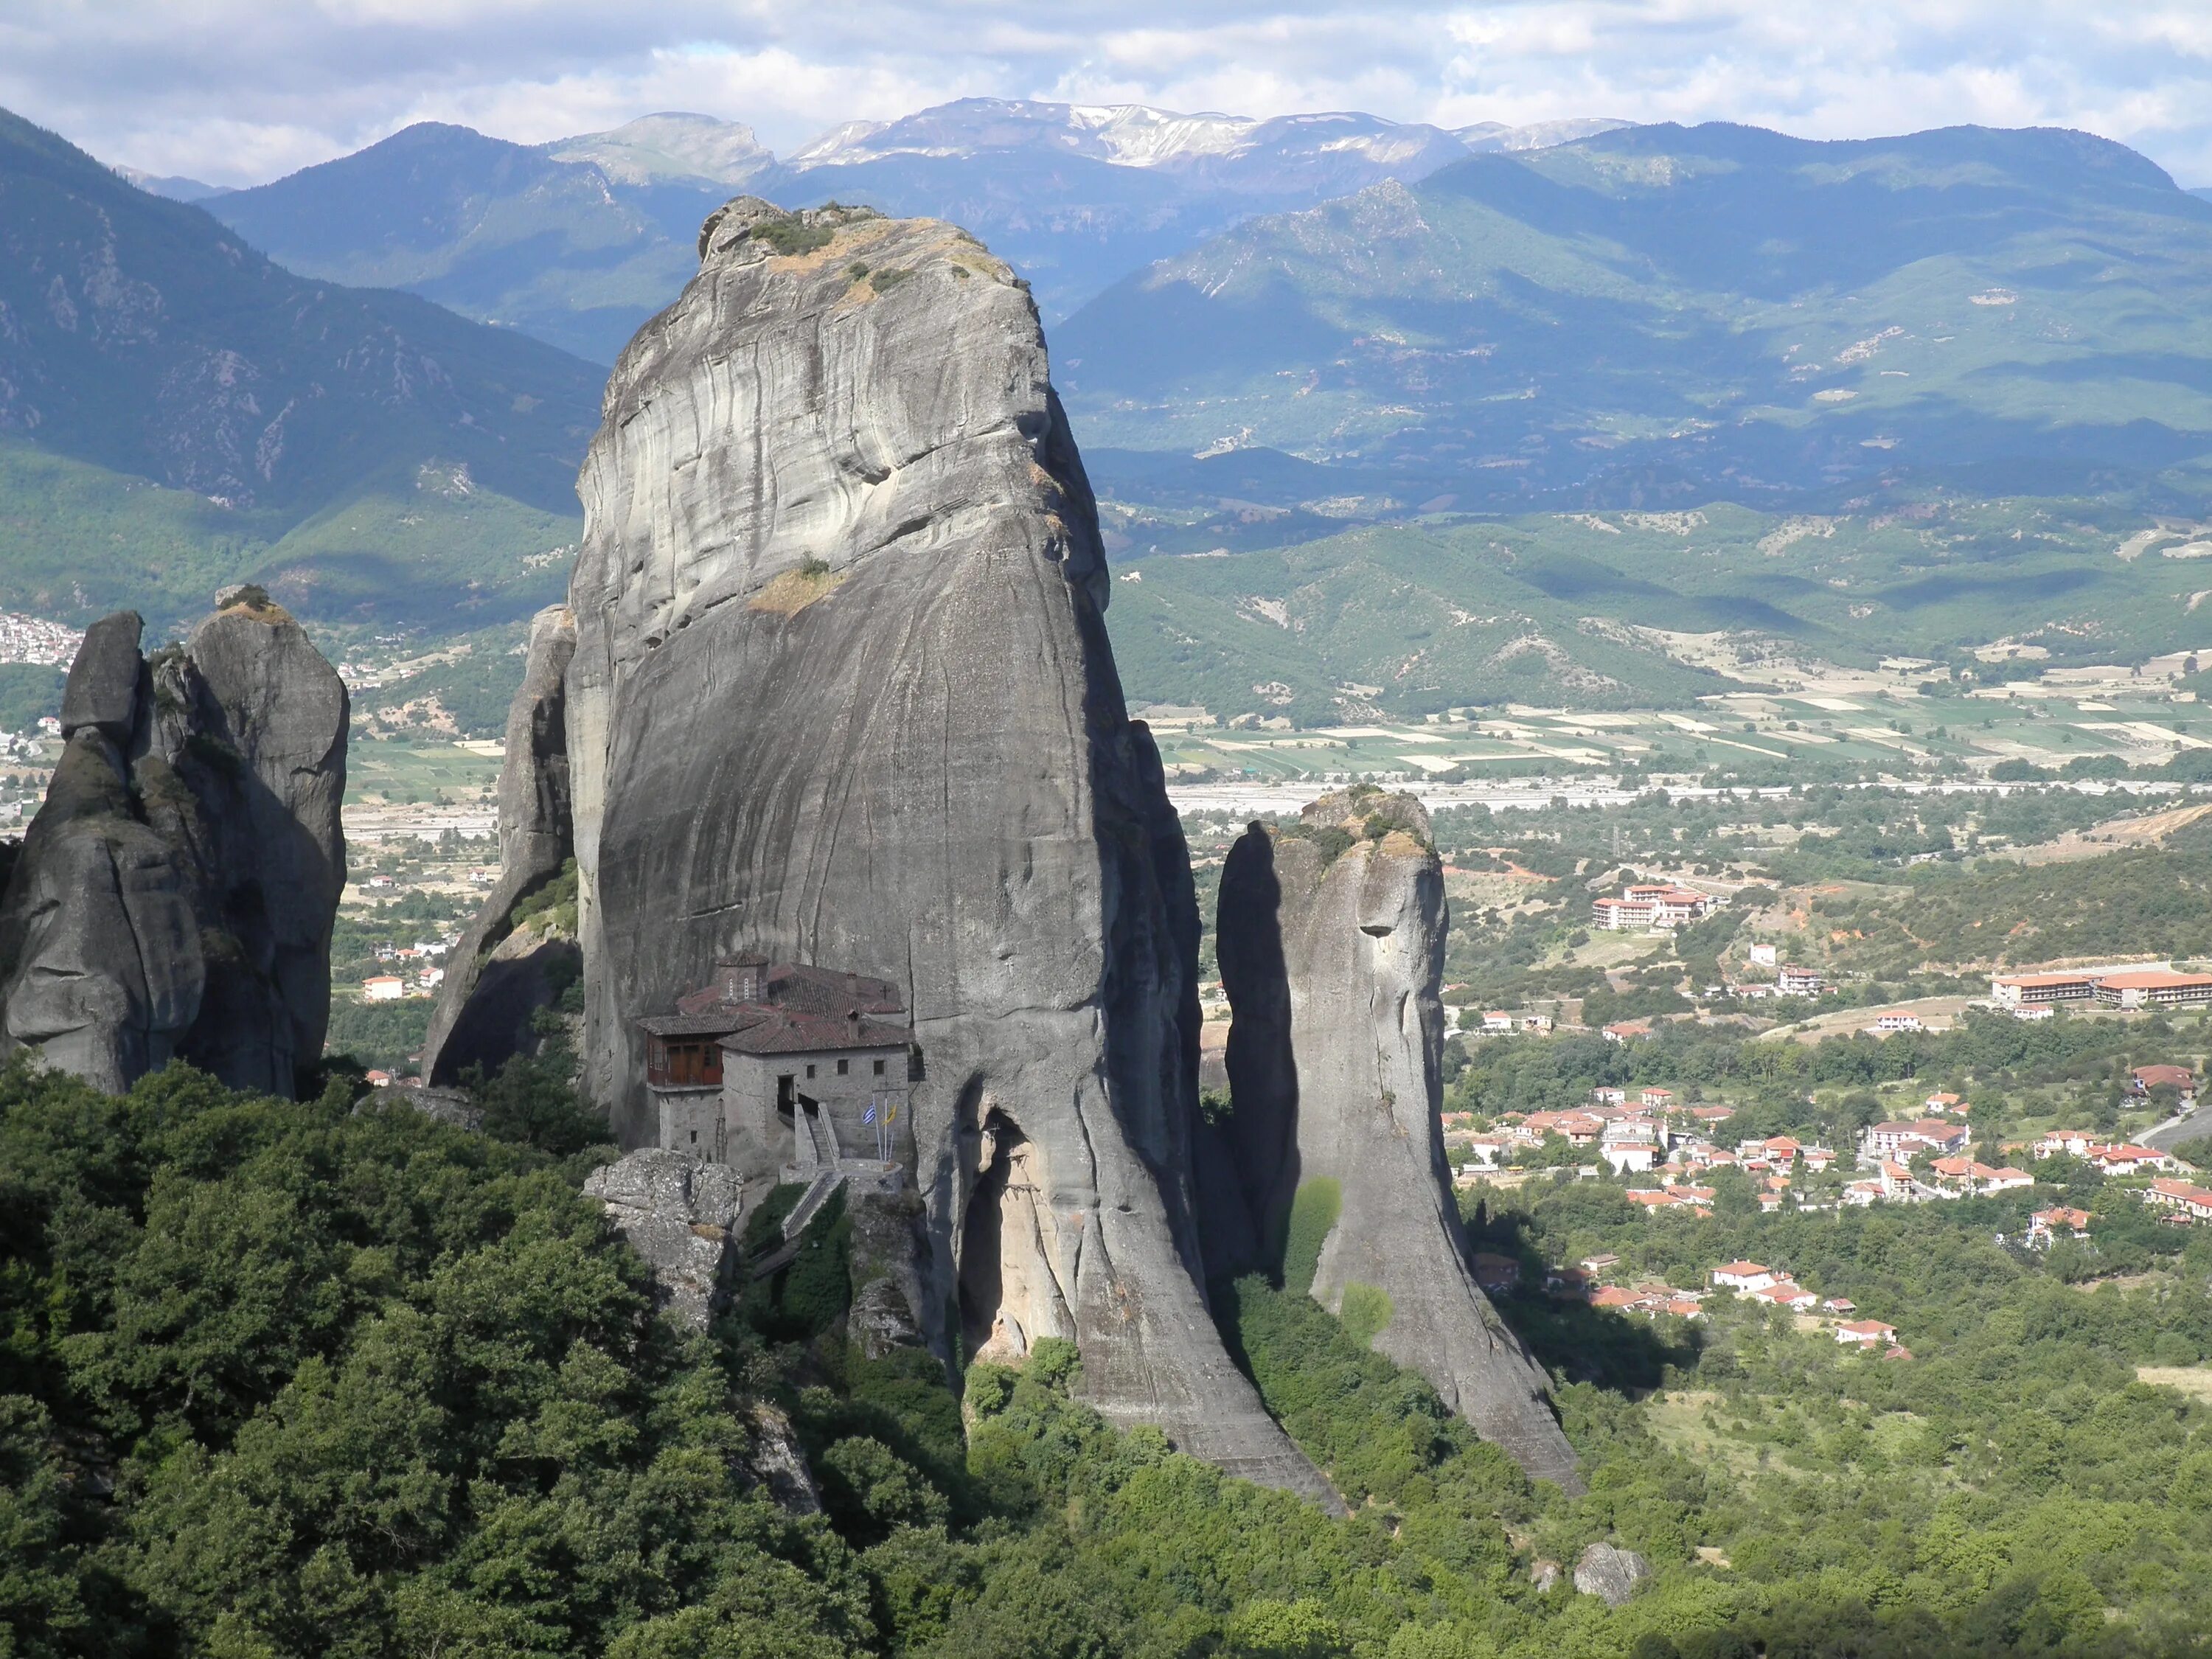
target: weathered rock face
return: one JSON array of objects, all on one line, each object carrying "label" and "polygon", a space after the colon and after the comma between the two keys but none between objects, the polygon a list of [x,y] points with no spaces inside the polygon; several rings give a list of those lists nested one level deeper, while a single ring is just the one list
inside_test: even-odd
[{"label": "weathered rock face", "polygon": [[1445,1401],[1531,1473],[1579,1490],[1572,1452],[1547,1405],[1545,1376],[1474,1282],[1445,1161],[1438,1114],[1443,1018],[1438,993],[1446,922],[1441,868],[1417,800],[1372,792],[1334,794],[1308,808],[1296,834],[1273,835],[1257,824],[1231,851],[1221,881],[1217,950],[1234,1017],[1226,1054],[1234,1110],[1210,1143],[1229,1158],[1256,1237],[1209,1225],[1207,1249],[1222,1267],[1283,1262],[1285,1248],[1310,1253],[1285,1269],[1326,1306],[1376,1330],[1374,1347],[1430,1379]]},{"label": "weathered rock face", "polygon": [[703,1330],[726,1301],[736,1264],[736,1245],[731,1232],[740,1210],[743,1186],[736,1170],[672,1151],[644,1148],[591,1172],[582,1190],[603,1201],[610,1221],[646,1261],[653,1277],[656,1302],[665,1314],[687,1328]]},{"label": "weathered rock face", "polygon": [[859,1192],[848,1182],[847,1213],[853,1222],[849,1241],[853,1299],[848,1318],[848,1334],[870,1358],[881,1358],[897,1347],[942,1349],[946,1334],[930,1294],[930,1254],[926,1212],[909,1192],[885,1194]]},{"label": "weathered rock face", "polygon": [[580,484],[588,525],[570,596],[578,626],[567,714],[586,976],[587,1083],[629,1145],[651,1134],[635,1020],[709,980],[715,960],[750,950],[884,977],[906,991],[923,1071],[911,1097],[935,1306],[957,1305],[971,1352],[988,1340],[1011,1353],[1049,1334],[1078,1341],[1090,1400],[1114,1420],[1158,1424],[1186,1449],[1252,1478],[1327,1495],[1224,1352],[1201,1293],[1187,1170],[1194,1076],[1191,930],[1170,920],[1171,871],[1188,866],[1148,732],[1127,719],[1101,620],[1108,580],[1090,490],[1053,390],[1034,305],[1005,266],[951,226],[829,211],[796,216],[741,198],[708,222],[699,276],[623,354]]},{"label": "weathered rock face", "polygon": [[452,958],[422,1050],[423,1076],[436,1084],[453,1083],[472,1064],[492,1073],[508,1058],[533,1046],[531,1017],[580,974],[580,953],[574,941],[513,925],[515,907],[558,877],[573,854],[565,678],[576,641],[575,621],[566,605],[549,607],[533,619],[523,682],[510,707],[500,787],[501,878]]},{"label": "weathered rock face", "polygon": [[4,985],[6,1045],[38,1047],[49,1062],[113,1092],[173,1058],[183,1058],[234,1086],[290,1096],[296,1069],[319,1060],[329,1013],[329,939],[345,871],[340,816],[349,707],[343,684],[289,616],[252,591],[233,596],[184,645],[140,658],[141,619],[121,612],[91,629],[64,692],[66,750],[0,903],[0,985]]},{"label": "weathered rock face", "polygon": [[755,1400],[747,1413],[752,1439],[746,1463],[756,1484],[778,1505],[794,1516],[820,1514],[821,1499],[793,1425],[784,1411],[767,1401]]},{"label": "weathered rock face", "polygon": [[482,1131],[485,1111],[477,1097],[465,1090],[397,1082],[383,1087],[371,1089],[354,1107],[355,1115],[410,1107],[428,1119],[474,1133]]},{"label": "weathered rock face", "polygon": [[1578,1592],[1598,1596],[1612,1607],[1620,1606],[1630,1599],[1637,1583],[1651,1574],[1650,1565],[1640,1554],[1604,1541],[1590,1544],[1579,1558],[1573,1576],[1574,1587]]}]

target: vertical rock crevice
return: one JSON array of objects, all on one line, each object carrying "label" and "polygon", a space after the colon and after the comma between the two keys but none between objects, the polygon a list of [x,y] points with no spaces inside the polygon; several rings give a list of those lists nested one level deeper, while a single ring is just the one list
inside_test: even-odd
[{"label": "vertical rock crevice", "polygon": [[532,1018],[581,977],[581,951],[572,933],[550,913],[517,925],[517,908],[561,879],[574,856],[565,678],[578,638],[574,618],[565,605],[539,611],[530,629],[524,678],[509,708],[499,792],[501,878],[454,952],[429,1024],[422,1057],[422,1076],[432,1085],[453,1085],[471,1066],[494,1073],[505,1060],[537,1045]]}]

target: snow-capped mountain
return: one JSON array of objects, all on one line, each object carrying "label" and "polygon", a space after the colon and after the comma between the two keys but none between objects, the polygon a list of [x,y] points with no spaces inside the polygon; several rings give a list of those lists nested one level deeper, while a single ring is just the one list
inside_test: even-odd
[{"label": "snow-capped mountain", "polygon": [[[1024,272],[1048,317],[1061,318],[1127,273],[1182,252],[1255,214],[1305,208],[1390,180],[1411,184],[1484,150],[1540,149],[1620,124],[1587,120],[1519,129],[1489,124],[1457,131],[1350,111],[1260,118],[1030,100],[964,99],[884,123],[847,122],[779,161],[745,125],[698,113],[657,112],[607,131],[526,147],[446,124],[417,124],[354,154],[255,188],[212,196],[206,207],[291,270],[346,283],[407,288],[479,319],[514,327],[601,362],[610,362],[641,322],[670,301],[696,266],[696,228],[708,211],[739,191],[798,206],[834,198],[962,223]],[[141,178],[145,187],[179,195],[200,186]]]},{"label": "snow-capped mountain", "polygon": [[1469,154],[1545,148],[1626,124],[1601,118],[1562,121],[1518,128],[1491,122],[1455,131],[1420,123],[1400,123],[1359,112],[1316,112],[1265,118],[1211,112],[1183,113],[1139,105],[1099,106],[975,98],[958,100],[886,123],[849,122],[830,130],[785,158],[793,171],[878,162],[902,156],[975,161],[988,155],[1024,151],[1065,155],[1197,178],[1224,187],[1307,195],[1324,178],[1332,185],[1354,172],[1366,174],[1350,189],[1385,177],[1417,178]]}]

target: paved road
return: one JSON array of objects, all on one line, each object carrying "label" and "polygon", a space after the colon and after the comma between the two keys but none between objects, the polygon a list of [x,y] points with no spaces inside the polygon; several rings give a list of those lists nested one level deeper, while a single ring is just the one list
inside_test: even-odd
[{"label": "paved road", "polygon": [[2188,1109],[2134,1139],[2137,1144],[2159,1151],[2169,1151],[2186,1142],[2212,1134],[2212,1115],[2196,1109]]}]

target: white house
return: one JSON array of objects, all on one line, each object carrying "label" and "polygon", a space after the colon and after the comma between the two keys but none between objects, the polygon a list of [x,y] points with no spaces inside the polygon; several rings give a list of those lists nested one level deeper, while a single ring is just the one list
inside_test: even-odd
[{"label": "white house", "polygon": [[2091,1223],[2091,1215],[2087,1211],[2066,1206],[2058,1206],[2033,1213],[2027,1241],[2033,1248],[2045,1248],[2056,1238],[2087,1237]]},{"label": "white house", "polygon": [[1477,1164],[1486,1168],[1497,1168],[1516,1148],[1517,1143],[1509,1137],[1502,1134],[1474,1135],[1462,1143]]},{"label": "white house", "polygon": [[1601,1143],[1601,1154],[1616,1174],[1632,1172],[1644,1173],[1655,1169],[1664,1150],[1663,1132],[1650,1122],[1627,1121],[1610,1123],[1603,1130]]},{"label": "white house", "polygon": [[1618,931],[1663,928],[1694,921],[1707,914],[1716,902],[1712,896],[1669,884],[1629,885],[1623,896],[1600,898],[1593,902],[1594,921],[1600,928]]},{"label": "white house", "polygon": [[1774,1271],[1761,1264],[1747,1261],[1739,1260],[1712,1269],[1710,1280],[1715,1287],[1745,1291],[1763,1289],[1776,1283],[1778,1276]]},{"label": "white house", "polygon": [[1894,1328],[1879,1321],[1863,1320],[1839,1322],[1835,1328],[1835,1337],[1839,1345],[1865,1347],[1893,1345],[1897,1334]]},{"label": "white house", "polygon": [[1796,1311],[1808,1310],[1816,1304],[1817,1299],[1814,1293],[1786,1278],[1778,1278],[1770,1284],[1748,1292],[1751,1299]]}]

